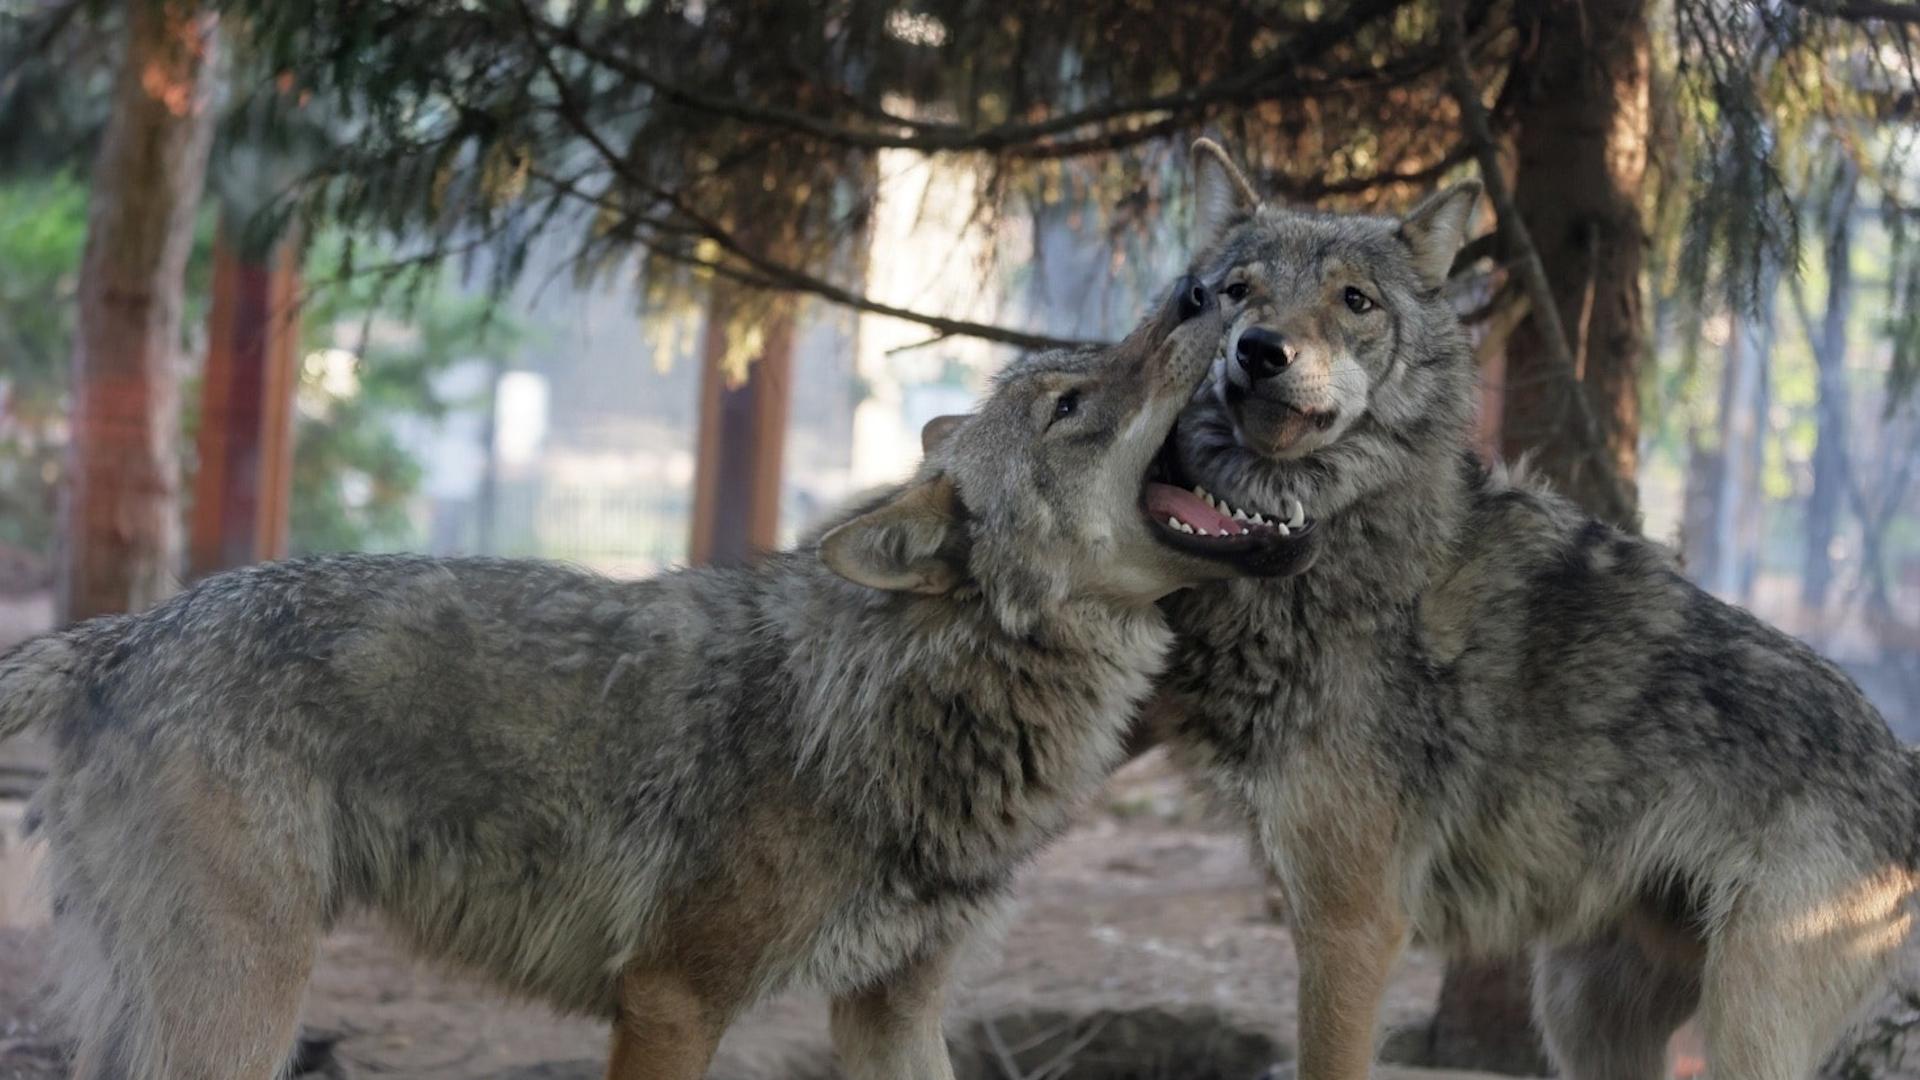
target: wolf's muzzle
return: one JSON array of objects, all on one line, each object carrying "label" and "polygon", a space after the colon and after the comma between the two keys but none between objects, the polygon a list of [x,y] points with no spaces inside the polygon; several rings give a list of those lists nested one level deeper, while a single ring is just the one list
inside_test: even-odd
[{"label": "wolf's muzzle", "polygon": [[1217,302],[1211,291],[1196,276],[1188,275],[1181,278],[1175,286],[1177,321],[1184,322],[1213,308]]}]

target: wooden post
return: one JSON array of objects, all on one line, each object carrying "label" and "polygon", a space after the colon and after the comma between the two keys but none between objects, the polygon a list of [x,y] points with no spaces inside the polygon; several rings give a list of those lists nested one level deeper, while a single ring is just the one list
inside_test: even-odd
[{"label": "wooden post", "polygon": [[290,507],[293,439],[292,412],[297,379],[297,242],[285,240],[262,263],[245,260],[223,232],[216,242],[208,338],[189,551],[189,573],[195,578],[240,565],[282,557],[287,553]]},{"label": "wooden post", "polygon": [[790,393],[793,328],[791,315],[775,315],[766,329],[762,354],[753,360],[744,382],[733,385],[724,366],[726,302],[717,298],[710,305],[703,346],[700,415],[689,560],[693,564],[737,565],[777,546],[783,454]]}]

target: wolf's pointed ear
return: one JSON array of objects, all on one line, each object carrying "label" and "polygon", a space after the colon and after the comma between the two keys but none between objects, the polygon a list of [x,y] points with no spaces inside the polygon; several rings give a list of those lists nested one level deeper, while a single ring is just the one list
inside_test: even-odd
[{"label": "wolf's pointed ear", "polygon": [[1245,176],[1220,144],[1209,138],[1200,138],[1193,143],[1190,151],[1196,192],[1196,213],[1192,247],[1197,251],[1212,243],[1233,220],[1258,208],[1261,200]]},{"label": "wolf's pointed ear", "polygon": [[937,447],[967,418],[965,414],[948,414],[934,417],[923,426],[921,436],[923,455],[929,454]]},{"label": "wolf's pointed ear", "polygon": [[1405,216],[1400,224],[1399,235],[1411,250],[1415,269],[1427,289],[1436,289],[1445,283],[1455,257],[1465,242],[1468,222],[1483,189],[1478,180],[1467,180],[1454,185],[1426,199]]},{"label": "wolf's pointed ear", "polygon": [[820,558],[831,571],[855,583],[883,590],[939,594],[952,590],[963,578],[964,570],[954,553],[960,521],[960,503],[953,482],[943,474],[907,487],[882,505],[827,532],[820,542]]}]

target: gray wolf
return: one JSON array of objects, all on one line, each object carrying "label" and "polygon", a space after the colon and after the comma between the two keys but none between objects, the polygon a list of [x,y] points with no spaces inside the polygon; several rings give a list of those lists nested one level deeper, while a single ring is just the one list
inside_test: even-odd
[{"label": "gray wolf", "polygon": [[857,1078],[950,1079],[938,1012],[952,952],[997,907],[1013,874],[1105,776],[1172,639],[1155,601],[1173,589],[1240,573],[1284,573],[1308,557],[1312,539],[1259,529],[1203,538],[1164,522],[1196,499],[1143,478],[1206,370],[1222,328],[1214,298],[1189,282],[1120,346],[1032,356],[1009,367],[979,411],[945,433],[911,481],[870,497],[812,544],[745,568],[685,570],[625,584],[542,562],[345,555],[271,564],[219,575],[139,616],[103,618],[30,642],[0,662],[0,737],[32,722],[50,734],[57,758],[35,808],[46,843],[65,1007],[77,1038],[78,1080],[216,1080],[274,1076],[289,1049],[318,937],[345,912],[371,908],[420,955],[456,963],[519,995],[614,1019],[610,1077],[699,1077],[728,1021],[760,995],[796,983],[831,994],[834,1043]]},{"label": "gray wolf", "polygon": [[1795,640],[1691,585],[1661,547],[1600,522],[1520,473],[1482,468],[1466,451],[1474,395],[1471,355],[1441,290],[1478,193],[1471,183],[1438,193],[1401,218],[1309,213],[1261,204],[1216,145],[1195,150],[1210,213],[1191,270],[1221,294],[1228,325],[1211,388],[1178,423],[1176,474],[1234,512],[1306,517],[1318,524],[1317,567],[1294,580],[1223,582],[1167,599],[1180,640],[1165,683],[1181,751],[1244,811],[1291,904],[1301,961],[1300,1076],[1313,1080],[1367,1076],[1383,982],[1410,932],[1457,954],[1533,953],[1536,1014],[1561,1075],[1578,1080],[1648,1080],[1662,1076],[1668,1035],[1694,1013],[1702,1019],[1713,1076],[1757,1080],[1803,1080],[1884,978],[1897,946],[1911,935],[1920,783],[1916,760],[1841,672]]}]

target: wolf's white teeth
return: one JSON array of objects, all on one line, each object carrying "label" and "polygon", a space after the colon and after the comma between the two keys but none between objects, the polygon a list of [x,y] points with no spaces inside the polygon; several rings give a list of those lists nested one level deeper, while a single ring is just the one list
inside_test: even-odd
[{"label": "wolf's white teeth", "polygon": [[1299,528],[1305,524],[1304,508],[1299,499],[1288,499],[1289,512],[1287,523],[1291,528]]},{"label": "wolf's white teeth", "polygon": [[1278,522],[1273,522],[1272,527],[1281,537],[1290,536],[1291,532],[1288,526],[1284,523]]},{"label": "wolf's white teeth", "polygon": [[1269,524],[1263,516],[1257,512],[1251,515],[1250,519],[1252,523],[1263,526]]},{"label": "wolf's white teeth", "polygon": [[1243,511],[1237,508],[1232,511],[1232,516],[1234,520],[1244,522],[1248,520],[1248,515]]},{"label": "wolf's white teeth", "polygon": [[1188,534],[1192,534],[1196,531],[1192,526],[1180,521],[1179,526],[1180,531]]},{"label": "wolf's white teeth", "polygon": [[1180,527],[1181,523],[1177,517],[1170,515],[1167,521],[1167,525],[1172,528],[1177,529]]}]

